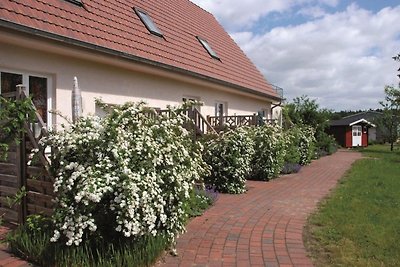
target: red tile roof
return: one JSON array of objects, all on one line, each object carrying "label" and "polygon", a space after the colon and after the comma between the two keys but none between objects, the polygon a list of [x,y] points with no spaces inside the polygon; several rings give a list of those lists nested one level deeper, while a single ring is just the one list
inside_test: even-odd
[{"label": "red tile roof", "polygon": [[[64,0],[0,0],[0,25],[13,28],[36,29],[35,33],[49,33],[72,42],[77,41],[81,44],[89,44],[114,51],[165,66],[171,66],[177,70],[183,70],[196,75],[232,85],[259,94],[277,97],[276,93],[249,59],[225,31],[212,15],[191,2],[187,0],[146,0],[111,0],[95,1],[83,0],[83,6],[76,5]],[[157,37],[149,32],[134,11],[134,6],[146,11],[163,34],[164,38]],[[219,57],[220,61],[211,57],[199,42],[196,36],[205,38]]]}]

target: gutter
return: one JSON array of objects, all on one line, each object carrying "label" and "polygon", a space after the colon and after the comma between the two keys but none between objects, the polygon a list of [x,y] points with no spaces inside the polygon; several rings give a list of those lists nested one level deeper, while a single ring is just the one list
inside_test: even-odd
[{"label": "gutter", "polygon": [[180,74],[187,75],[216,84],[233,88],[241,92],[248,93],[259,96],[268,98],[277,101],[282,101],[282,97],[275,96],[260,92],[256,90],[214,78],[191,71],[155,61],[133,55],[93,44],[81,41],[71,38],[48,32],[29,27],[12,22],[0,19],[0,28],[17,31],[32,36],[49,39],[58,42],[79,47],[114,56],[155,67],[160,69],[174,72]]}]

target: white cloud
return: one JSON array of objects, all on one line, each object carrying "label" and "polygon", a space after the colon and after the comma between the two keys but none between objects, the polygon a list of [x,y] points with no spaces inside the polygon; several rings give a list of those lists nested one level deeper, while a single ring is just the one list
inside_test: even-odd
[{"label": "white cloud", "polygon": [[[398,82],[396,71],[400,65],[390,58],[400,52],[400,5],[395,8],[385,8],[376,14],[360,8],[353,3],[344,11],[330,14],[326,13],[320,14],[318,18],[305,23],[293,26],[277,27],[263,34],[257,34],[246,28],[231,32],[232,37],[265,75],[270,82],[284,88],[287,99],[306,94],[313,98],[317,99],[321,106],[336,109],[347,109],[372,108],[379,107],[378,101],[383,99],[383,87],[387,84],[394,84]],[[225,5],[229,7],[232,14],[251,8],[247,1],[215,1],[197,0],[216,3],[211,5]],[[294,4],[299,4],[299,1],[278,1],[284,3],[281,7],[282,12],[292,8]],[[272,5],[267,9],[261,5],[256,10],[258,19],[273,9]],[[248,18],[244,15],[237,19],[245,21],[249,24],[257,22],[257,18]],[[320,4],[335,6],[338,0],[319,0]],[[227,13],[223,10],[216,13],[216,17],[225,19]],[[228,24],[228,28],[235,28],[235,22],[223,22]],[[277,1],[262,1],[252,0],[251,2],[272,3]],[[309,4],[313,0],[303,0]]]},{"label": "white cloud", "polygon": [[[209,0],[192,0],[192,1],[214,14],[223,25],[228,28],[228,30],[239,28],[248,28],[262,17],[272,12],[283,12],[291,8],[296,1],[292,0],[245,0],[247,1],[239,0],[217,0],[213,1]],[[299,0],[303,2],[308,0]]]},{"label": "white cloud", "polygon": [[255,23],[264,17],[274,12],[281,13],[285,13],[291,11],[293,8],[306,5],[311,8],[314,7],[320,8],[322,6],[328,6],[333,7],[337,6],[339,0],[245,0],[247,1],[239,0],[190,0],[215,15],[221,23],[225,26],[228,31],[251,28]]},{"label": "white cloud", "polygon": [[300,9],[297,13],[304,16],[314,18],[319,18],[324,16],[325,14],[326,16],[326,11],[322,8],[318,6],[313,6],[311,7],[305,7]]}]

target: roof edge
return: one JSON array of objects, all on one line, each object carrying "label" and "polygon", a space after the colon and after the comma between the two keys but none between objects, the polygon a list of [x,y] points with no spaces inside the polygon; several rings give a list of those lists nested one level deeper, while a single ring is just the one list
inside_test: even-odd
[{"label": "roof edge", "polygon": [[267,93],[264,93],[254,89],[245,87],[232,83],[208,76],[184,69],[173,66],[126,53],[100,46],[86,42],[81,41],[60,35],[29,27],[19,24],[1,19],[0,20],[0,27],[7,29],[25,33],[26,34],[48,39],[70,45],[73,45],[78,47],[96,51],[102,53],[134,61],[135,62],[157,67],[157,68],[181,74],[188,75],[203,80],[215,83],[219,85],[230,87],[239,91],[252,94],[270,99],[276,101],[282,100],[279,96],[275,96]]},{"label": "roof edge", "polygon": [[371,126],[372,127],[376,127],[376,125],[364,119],[360,119],[360,120],[355,121],[349,124],[349,126],[352,126],[362,122]]}]

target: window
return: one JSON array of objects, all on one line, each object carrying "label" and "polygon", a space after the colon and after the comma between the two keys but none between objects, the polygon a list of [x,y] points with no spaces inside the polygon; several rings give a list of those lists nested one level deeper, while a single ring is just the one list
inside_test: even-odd
[{"label": "window", "polygon": [[82,3],[83,5],[82,0],[65,0],[67,1],[77,5],[80,5],[81,7]]},{"label": "window", "polygon": [[219,116],[218,117],[222,116],[226,116],[227,114],[227,104],[224,102],[216,102],[215,105],[215,116]]},{"label": "window", "polygon": [[146,27],[151,33],[160,37],[164,37],[162,33],[155,24],[150,17],[146,12],[137,8],[134,8],[134,10]]},{"label": "window", "polygon": [[208,42],[204,39],[198,36],[197,37],[197,38],[202,45],[210,55],[212,57],[216,59],[220,60],[220,59],[216,53],[211,47]]},{"label": "window", "polygon": [[48,77],[40,75],[17,72],[17,71],[0,70],[0,94],[5,93],[12,92],[16,90],[16,85],[21,84],[25,85],[27,92],[31,97],[34,104],[38,112],[41,116],[44,122],[50,127],[51,123],[51,115],[48,111],[52,109],[51,86],[51,79]]},{"label": "window", "polygon": [[353,136],[362,136],[362,126],[353,126],[352,131]]}]

